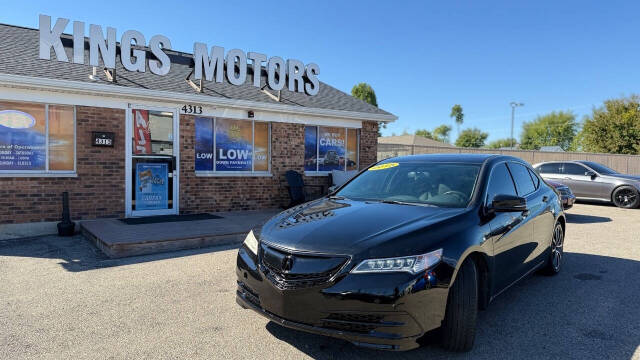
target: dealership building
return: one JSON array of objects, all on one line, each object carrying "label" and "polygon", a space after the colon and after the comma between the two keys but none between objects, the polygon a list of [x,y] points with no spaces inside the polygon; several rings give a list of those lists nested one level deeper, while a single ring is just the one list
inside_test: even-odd
[{"label": "dealership building", "polygon": [[61,214],[61,193],[68,192],[72,219],[114,218],[275,208],[289,203],[285,171],[294,170],[304,174],[304,183],[326,185],[330,171],[361,169],[376,161],[376,144],[379,124],[396,120],[395,116],[319,81],[321,74],[319,65],[279,57],[195,43],[193,54],[173,51],[168,37],[157,35],[147,39],[135,29],[119,33],[113,28],[40,15],[39,30],[0,24],[0,224],[59,221]]}]

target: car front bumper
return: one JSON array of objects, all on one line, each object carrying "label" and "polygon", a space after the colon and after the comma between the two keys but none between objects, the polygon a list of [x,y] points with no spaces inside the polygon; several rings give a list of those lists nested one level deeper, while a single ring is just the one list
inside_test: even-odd
[{"label": "car front bumper", "polygon": [[[360,346],[384,350],[409,350],[419,346],[417,340],[427,332],[439,327],[444,317],[448,292],[448,285],[433,278],[426,279],[424,274],[412,275],[405,273],[365,274],[351,274],[346,270],[328,283],[295,290],[281,290],[271,282],[259,264],[258,258],[243,247],[239,250],[237,261],[238,286],[236,296],[237,303],[244,308],[251,309],[280,325],[307,332],[344,339]],[[448,273],[443,265],[441,274]]]},{"label": "car front bumper", "polygon": [[576,200],[576,199],[575,195],[571,194],[569,195],[564,195],[561,197],[562,203],[564,210],[567,210],[571,208],[574,204]]}]

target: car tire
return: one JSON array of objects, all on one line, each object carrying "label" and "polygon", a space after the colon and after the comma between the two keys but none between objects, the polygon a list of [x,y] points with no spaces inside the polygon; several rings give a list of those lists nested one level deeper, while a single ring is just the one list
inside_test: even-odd
[{"label": "car tire", "polygon": [[564,231],[562,226],[558,221],[554,228],[551,240],[549,258],[548,256],[547,262],[542,270],[543,274],[551,276],[555,275],[559,273],[562,267],[563,253],[564,235]]},{"label": "car tire", "polygon": [[472,259],[467,259],[463,263],[453,284],[449,290],[449,295],[447,301],[447,305],[441,330],[442,340],[442,345],[446,350],[461,352],[469,351],[473,346],[476,328],[476,321],[478,309],[478,273],[477,268]]},{"label": "car tire", "polygon": [[640,203],[640,197],[637,189],[631,186],[620,186],[614,190],[612,196],[612,200],[614,204],[618,207],[623,208],[637,208]]}]

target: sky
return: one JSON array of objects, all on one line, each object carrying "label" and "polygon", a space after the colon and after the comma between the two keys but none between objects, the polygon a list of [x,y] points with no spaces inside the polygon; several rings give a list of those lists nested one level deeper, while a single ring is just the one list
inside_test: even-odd
[{"label": "sky", "polygon": [[174,50],[192,52],[195,41],[230,49],[235,48],[316,63],[320,66],[320,80],[347,93],[359,82],[368,82],[376,92],[379,107],[396,115],[398,119],[382,131],[384,135],[412,133],[417,129],[432,129],[441,124],[453,125],[452,140],[456,137],[455,125],[449,115],[453,104],[461,104],[466,115],[461,129],[476,127],[489,133],[489,141],[510,136],[511,101],[523,102],[524,106],[516,110],[515,134],[518,138],[522,123],[552,111],[572,110],[580,121],[606,99],[640,93],[640,26],[637,20],[640,2],[626,1],[415,1],[277,1],[192,1],[185,3],[173,1],[33,1],[7,1],[0,13],[0,23],[38,28],[38,13],[68,19],[117,28],[118,39],[125,30],[139,30],[148,39],[159,33],[170,38]]}]

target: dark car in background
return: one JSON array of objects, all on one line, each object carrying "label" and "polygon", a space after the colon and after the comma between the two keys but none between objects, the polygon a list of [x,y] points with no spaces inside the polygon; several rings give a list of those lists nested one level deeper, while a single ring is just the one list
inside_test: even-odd
[{"label": "dark car in background", "polygon": [[340,161],[340,157],[339,156],[335,150],[328,150],[325,156],[324,160],[323,165],[327,166],[330,165],[339,165]]},{"label": "dark car in background", "polygon": [[561,197],[561,200],[564,210],[567,210],[571,208],[575,202],[576,198],[569,187],[561,183],[554,181],[549,180],[545,180],[548,184],[554,187],[559,193]]},{"label": "dark car in background", "polygon": [[550,180],[561,183],[569,187],[578,199],[611,202],[620,208],[637,208],[640,204],[640,176],[622,174],[599,163],[588,161],[554,161],[535,164],[534,169],[546,180]]},{"label": "dark car in background", "polygon": [[248,234],[237,255],[237,301],[242,307],[251,309],[280,325],[313,333],[345,339],[359,346],[388,350],[408,350],[419,346],[418,340],[431,330],[439,328],[444,348],[455,351],[467,351],[473,346],[477,311],[485,309],[494,298],[527,275],[539,269],[551,275],[560,272],[563,256],[565,218],[558,194],[524,161],[510,156],[470,154],[412,155],[388,159],[368,168],[330,195],[284,211]]}]

